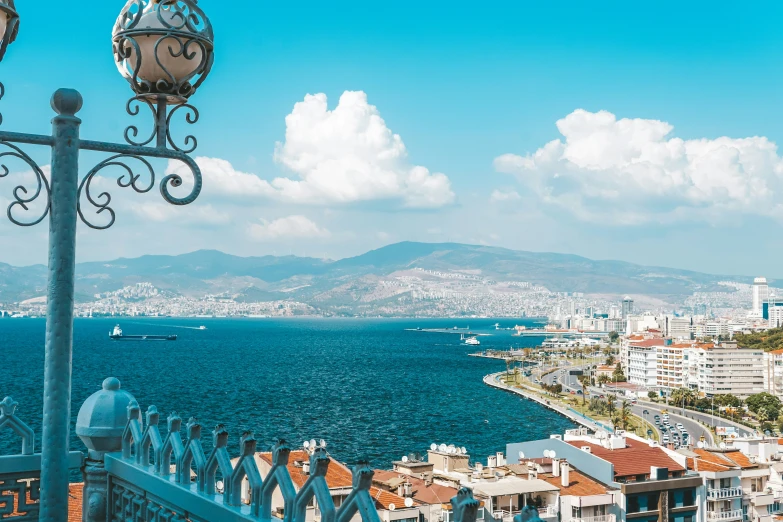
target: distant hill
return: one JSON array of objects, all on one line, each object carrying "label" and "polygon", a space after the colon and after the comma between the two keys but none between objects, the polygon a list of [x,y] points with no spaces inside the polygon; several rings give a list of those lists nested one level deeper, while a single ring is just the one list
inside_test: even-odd
[{"label": "distant hill", "polygon": [[[716,283],[726,280],[749,283],[753,278],[745,276],[722,276],[669,268],[643,266],[619,261],[597,261],[574,255],[518,251],[501,248],[451,243],[429,244],[402,241],[358,256],[335,261],[293,256],[239,257],[212,250],[204,250],[176,256],[147,256],[103,262],[80,263],[77,267],[77,292],[79,300],[89,300],[94,294],[107,292],[140,282],[149,282],[162,289],[189,296],[224,293],[240,300],[269,300],[293,298],[308,301],[314,299],[336,299],[344,292],[348,301],[360,299],[363,292],[371,292],[379,279],[399,271],[419,269],[472,274],[504,281],[525,281],[557,291],[597,294],[628,294],[658,296],[685,296],[697,291],[726,291]],[[47,270],[44,266],[16,267],[0,263],[0,303],[16,302],[45,295]]]}]

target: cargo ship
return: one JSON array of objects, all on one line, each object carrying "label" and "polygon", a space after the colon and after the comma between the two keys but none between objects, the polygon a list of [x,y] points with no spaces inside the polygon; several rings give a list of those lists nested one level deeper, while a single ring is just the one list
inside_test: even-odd
[{"label": "cargo ship", "polygon": [[119,325],[116,325],[109,335],[109,339],[117,341],[177,341],[177,335],[123,335],[123,332]]}]

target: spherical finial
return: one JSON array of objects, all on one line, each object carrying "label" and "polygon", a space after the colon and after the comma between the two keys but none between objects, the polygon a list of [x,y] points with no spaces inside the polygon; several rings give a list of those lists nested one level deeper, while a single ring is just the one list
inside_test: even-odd
[{"label": "spherical finial", "polygon": [[73,116],[81,109],[83,101],[82,97],[79,92],[73,89],[67,89],[61,88],[56,91],[52,97],[51,104],[54,111],[61,115],[68,115]]},{"label": "spherical finial", "polygon": [[128,421],[128,405],[135,400],[133,396],[125,390],[121,390],[120,381],[115,378],[111,377],[104,380],[102,384],[102,390],[97,391],[84,402],[79,411],[76,424],[76,433],[89,450],[100,453],[120,450],[122,434]]},{"label": "spherical finial", "polygon": [[113,377],[109,377],[103,381],[102,386],[103,390],[111,391],[115,391],[120,389],[121,385],[118,379]]}]

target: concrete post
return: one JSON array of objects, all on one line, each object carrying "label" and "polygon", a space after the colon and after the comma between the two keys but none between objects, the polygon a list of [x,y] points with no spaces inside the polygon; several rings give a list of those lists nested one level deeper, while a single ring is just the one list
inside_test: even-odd
[{"label": "concrete post", "polygon": [[108,522],[108,505],[110,498],[108,488],[108,475],[104,466],[104,453],[122,451],[122,435],[128,420],[128,405],[136,400],[131,394],[121,389],[120,381],[115,378],[107,378],[102,385],[102,389],[89,397],[81,407],[77,418],[76,433],[88,449],[88,456],[82,469],[84,480],[83,503],[83,522]]}]

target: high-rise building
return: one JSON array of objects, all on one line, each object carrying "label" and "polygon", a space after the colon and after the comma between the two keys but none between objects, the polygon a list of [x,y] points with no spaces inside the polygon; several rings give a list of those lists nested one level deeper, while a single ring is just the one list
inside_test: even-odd
[{"label": "high-rise building", "polygon": [[634,310],[634,302],[632,298],[626,296],[622,302],[622,319],[627,319],[629,315],[632,315]]},{"label": "high-rise building", "polygon": [[769,287],[766,278],[762,277],[758,277],[754,279],[752,291],[752,314],[756,317],[762,317],[763,311],[763,305],[768,301],[769,295]]}]

